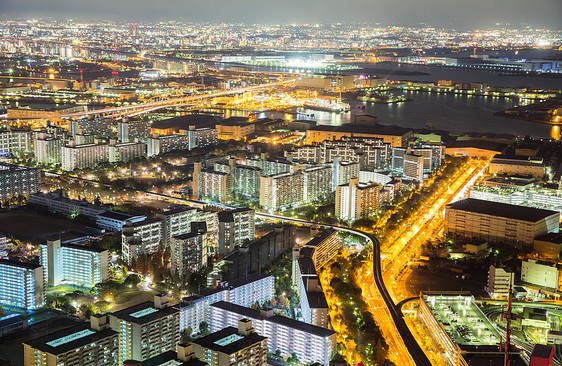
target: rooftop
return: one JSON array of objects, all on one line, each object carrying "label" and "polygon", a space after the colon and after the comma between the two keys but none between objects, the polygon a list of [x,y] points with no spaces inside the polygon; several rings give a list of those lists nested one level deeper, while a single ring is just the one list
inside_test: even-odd
[{"label": "rooftop", "polygon": [[26,344],[41,351],[57,355],[73,350],[109,337],[117,336],[119,334],[111,329],[107,329],[100,331],[94,331],[89,328],[89,323],[85,323],[56,332],[43,337],[24,342]]},{"label": "rooftop", "polygon": [[453,209],[482,214],[529,222],[536,222],[552,215],[559,215],[559,212],[535,208],[507,204],[476,199],[468,198],[447,205],[445,209]]},{"label": "rooftop", "polygon": [[552,356],[553,352],[553,346],[549,345],[536,344],[533,349],[532,353],[531,354],[531,359],[536,358],[544,359],[548,359]]},{"label": "rooftop", "polygon": [[309,131],[330,131],[335,132],[354,133],[358,133],[378,135],[403,136],[411,132],[411,129],[403,128],[398,126],[390,125],[381,125],[369,126],[349,124],[344,124],[340,126],[315,126],[310,128]]},{"label": "rooftop", "polygon": [[233,327],[228,327],[219,331],[193,341],[192,342],[208,349],[231,355],[262,341],[268,339],[255,333],[245,336],[238,334],[238,329]]},{"label": "rooftop", "polygon": [[172,314],[178,313],[180,311],[174,307],[166,307],[162,309],[156,309],[153,302],[145,302],[120,311],[118,311],[110,314],[110,315],[122,320],[132,323],[139,324],[145,324]]},{"label": "rooftop", "polygon": [[5,265],[18,267],[28,269],[35,269],[43,266],[37,264],[22,262],[15,261],[3,259],[0,259],[0,265]]},{"label": "rooftop", "polygon": [[212,115],[196,114],[192,115],[186,115],[167,119],[153,122],[151,127],[154,129],[168,129],[173,128],[189,130],[190,126],[203,127],[213,127],[217,124],[221,122],[221,118]]},{"label": "rooftop", "polygon": [[168,351],[166,352],[139,363],[140,366],[205,366],[209,364],[196,358],[188,361],[179,361],[177,358],[177,352],[173,351]]}]

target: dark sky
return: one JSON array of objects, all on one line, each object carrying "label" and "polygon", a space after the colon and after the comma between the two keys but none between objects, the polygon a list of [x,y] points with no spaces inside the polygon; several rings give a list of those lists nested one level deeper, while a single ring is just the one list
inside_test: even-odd
[{"label": "dark sky", "polygon": [[412,24],[423,22],[433,25],[462,28],[474,28],[492,25],[497,22],[519,25],[523,23],[562,30],[562,0],[0,0],[0,12],[5,18],[53,17],[61,19],[70,18],[85,20],[103,20],[150,21],[171,20],[225,22],[271,23],[283,23],[362,22],[390,24]]}]

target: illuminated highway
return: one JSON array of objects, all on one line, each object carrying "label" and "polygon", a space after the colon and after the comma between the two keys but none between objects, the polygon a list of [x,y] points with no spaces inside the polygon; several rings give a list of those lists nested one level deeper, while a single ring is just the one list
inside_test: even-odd
[{"label": "illuminated highway", "polygon": [[[131,115],[138,115],[140,111],[142,113],[172,106],[189,104],[200,100],[228,95],[243,93],[251,91],[270,88],[287,84],[294,82],[296,80],[293,79],[274,83],[268,83],[230,90],[228,90],[212,93],[193,96],[175,98],[133,105],[107,108],[75,113],[61,114],[56,118],[81,118],[90,115],[96,115],[110,117],[121,117]],[[39,115],[33,119],[47,119],[52,116],[43,116]]]}]

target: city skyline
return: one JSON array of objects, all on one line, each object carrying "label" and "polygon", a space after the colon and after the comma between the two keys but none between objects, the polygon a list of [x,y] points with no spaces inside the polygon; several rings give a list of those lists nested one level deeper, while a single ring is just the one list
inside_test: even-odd
[{"label": "city skyline", "polygon": [[302,24],[351,23],[411,25],[426,24],[431,26],[458,29],[471,29],[486,28],[501,24],[512,26],[528,25],[539,28],[562,29],[559,15],[562,11],[562,2],[555,0],[540,0],[533,2],[519,0],[473,1],[451,0],[427,0],[423,2],[412,0],[367,2],[363,0],[352,0],[344,3],[337,0],[300,2],[293,0],[281,2],[268,1],[257,4],[250,0],[243,0],[235,3],[216,0],[203,2],[171,0],[156,3],[148,0],[131,1],[125,0],[111,2],[106,0],[94,3],[83,1],[57,0],[46,2],[38,0],[1,0],[0,14],[5,19],[45,18],[86,20],[155,21],[165,21],[172,20],[192,22],[267,24]]}]

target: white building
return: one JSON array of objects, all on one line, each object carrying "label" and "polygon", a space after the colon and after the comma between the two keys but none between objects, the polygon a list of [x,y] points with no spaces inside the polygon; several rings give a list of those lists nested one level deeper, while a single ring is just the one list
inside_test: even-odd
[{"label": "white building", "polygon": [[11,155],[21,153],[28,153],[33,152],[32,132],[28,130],[13,130],[9,131],[0,131],[0,156],[7,155]]},{"label": "white building", "polygon": [[284,316],[274,315],[272,311],[260,311],[230,303],[222,301],[211,305],[211,331],[214,332],[230,326],[237,326],[238,321],[245,318],[251,320],[257,334],[268,338],[267,344],[269,353],[275,353],[278,349],[283,357],[290,357],[294,352],[301,363],[309,364],[317,362],[327,366],[336,353],[336,333],[332,330],[301,322]]},{"label": "white building", "polygon": [[379,197],[380,191],[380,186],[375,183],[367,183],[369,184],[359,183],[359,178],[353,178],[346,184],[337,186],[336,191],[335,214],[338,219],[352,222],[361,218],[365,218],[373,214],[378,210],[380,201]]},{"label": "white building", "polygon": [[237,246],[241,246],[246,243],[255,239],[255,210],[243,208],[232,210],[226,210],[218,213],[219,227],[219,239],[218,254],[227,254]]},{"label": "white building", "polygon": [[11,306],[28,310],[34,310],[44,305],[45,300],[43,270],[42,266],[34,264],[0,259],[0,304]]},{"label": "white building", "polygon": [[431,157],[427,158],[422,155],[412,154],[407,154],[404,156],[403,177],[409,179],[420,182],[423,182],[424,178],[424,160],[429,160],[430,162]]},{"label": "white building", "polygon": [[21,195],[27,195],[35,193],[39,190],[40,180],[40,172],[36,169],[32,169],[15,165],[0,163],[0,199],[7,199]]},{"label": "white building", "polygon": [[208,257],[209,254],[205,222],[199,223],[193,222],[191,232],[173,237],[170,242],[171,264],[172,273],[177,273],[181,279],[187,279],[187,276],[197,271],[207,265]]},{"label": "white building", "polygon": [[487,290],[491,297],[501,298],[505,298],[509,296],[509,291],[514,284],[514,273],[509,271],[504,268],[491,265],[489,268]]},{"label": "white building", "polygon": [[135,260],[140,253],[151,254],[157,251],[158,247],[162,241],[163,237],[162,233],[163,229],[162,220],[158,219],[145,219],[140,221],[128,222],[122,228],[122,253],[123,259],[127,264],[131,264],[133,260]]},{"label": "white building", "polygon": [[61,284],[67,284],[87,288],[91,288],[98,283],[105,282],[109,277],[108,250],[104,250],[76,244],[61,244],[61,240],[54,240],[40,245],[39,257],[40,263],[44,269],[45,283],[49,286],[57,286]]},{"label": "white building", "polygon": [[104,144],[94,144],[76,145],[70,144],[70,145],[62,147],[61,153],[62,159],[62,169],[66,171],[71,171],[75,169],[79,169],[89,167],[93,167],[101,162],[105,162],[109,160],[109,146]]},{"label": "white building", "polygon": [[66,198],[54,193],[45,193],[39,192],[29,196],[29,203],[47,208],[51,212],[71,218],[81,215],[91,217],[95,217],[102,213],[108,211],[108,208],[83,201],[74,200]]},{"label": "white building", "polygon": [[126,162],[140,157],[146,156],[147,146],[146,144],[139,142],[129,142],[123,143],[110,144],[108,148],[108,162],[117,162],[122,161]]},{"label": "white building", "polygon": [[322,165],[320,166],[315,166],[307,168],[302,172],[303,176],[303,202],[312,202],[317,199],[328,198],[332,192],[333,167],[329,165]]},{"label": "white building", "polygon": [[204,321],[210,324],[211,318],[210,305],[220,301],[224,301],[245,307],[249,307],[258,302],[261,304],[271,301],[274,296],[274,276],[255,273],[234,281],[221,283],[219,287],[206,289],[197,294],[183,300],[180,304],[181,315],[180,316],[180,326],[181,332],[189,328],[194,333],[198,333],[200,323]]},{"label": "white building", "polygon": [[128,223],[136,223],[145,220],[146,216],[139,215],[135,216],[115,211],[107,211],[102,213],[101,213],[96,216],[96,224],[101,228],[111,231],[121,231],[124,225]]},{"label": "white building", "polygon": [[521,281],[529,283],[538,286],[553,289],[557,289],[559,284],[559,269],[556,264],[547,262],[539,261],[532,259],[529,259],[522,261],[521,276]]}]

